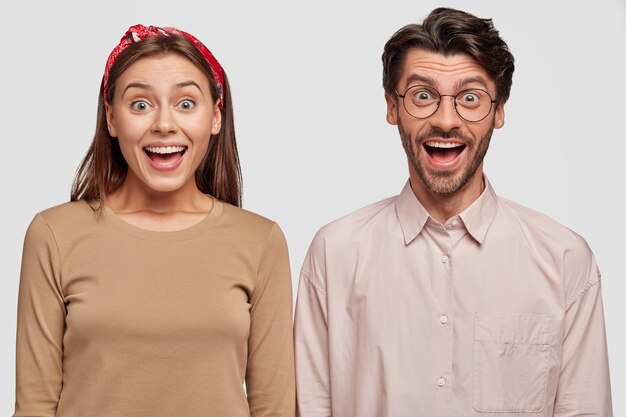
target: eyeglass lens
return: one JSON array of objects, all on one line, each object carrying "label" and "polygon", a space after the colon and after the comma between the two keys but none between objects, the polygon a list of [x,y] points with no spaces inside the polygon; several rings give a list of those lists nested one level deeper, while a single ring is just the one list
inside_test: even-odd
[{"label": "eyeglass lens", "polygon": [[[490,113],[493,101],[490,95],[485,91],[481,89],[468,89],[460,92],[453,97],[456,111],[464,119],[470,121],[479,121],[485,118]],[[417,85],[409,88],[404,95],[404,105],[408,113],[417,118],[425,118],[429,117],[435,113],[441,104],[442,98],[448,96],[439,94],[437,90],[427,86]]]}]

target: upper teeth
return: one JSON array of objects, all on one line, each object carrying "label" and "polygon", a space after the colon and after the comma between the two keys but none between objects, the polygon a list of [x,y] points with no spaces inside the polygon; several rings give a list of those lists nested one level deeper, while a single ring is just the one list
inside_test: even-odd
[{"label": "upper teeth", "polygon": [[460,143],[446,142],[428,141],[430,142],[426,142],[426,145],[430,147],[441,148],[452,148],[462,146],[462,144]]},{"label": "upper teeth", "polygon": [[169,146],[163,147],[149,146],[145,148],[145,149],[150,152],[161,154],[167,154],[181,152],[186,148],[183,146]]}]

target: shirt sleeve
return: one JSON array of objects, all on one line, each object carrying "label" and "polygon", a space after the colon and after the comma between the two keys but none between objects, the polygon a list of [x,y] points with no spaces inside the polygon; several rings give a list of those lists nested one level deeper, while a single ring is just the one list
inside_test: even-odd
[{"label": "shirt sleeve", "polygon": [[247,395],[251,417],[292,417],[295,413],[295,386],[292,317],[292,295],[291,278],[287,245],[283,234],[278,225],[274,224],[266,239],[261,255],[257,283],[251,297],[251,320],[248,344],[248,360],[246,376]]},{"label": "shirt sleeve", "polygon": [[590,258],[589,277],[581,288],[567,300],[564,322],[564,334],[561,367],[554,409],[554,417],[569,417],[580,416],[609,417],[613,415],[606,339],[600,277],[595,261]]},{"label": "shirt sleeve", "polygon": [[295,337],[297,403],[297,417],[332,417],[330,380],[327,303],[324,270],[321,266],[324,262],[317,262],[318,257],[322,256],[320,245],[314,241],[306,257],[301,270],[296,304],[294,332]]},{"label": "shirt sleeve", "polygon": [[60,278],[60,257],[53,234],[42,215],[36,215],[26,233],[24,244],[19,288],[16,355],[16,401],[14,417],[54,417],[62,388],[63,337],[66,313]]}]

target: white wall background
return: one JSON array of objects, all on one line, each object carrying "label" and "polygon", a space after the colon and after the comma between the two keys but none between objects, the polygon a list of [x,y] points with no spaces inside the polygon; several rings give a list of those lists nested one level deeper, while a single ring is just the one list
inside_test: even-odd
[{"label": "white wall background", "polygon": [[386,124],[380,58],[385,41],[402,25],[421,20],[430,10],[441,5],[461,8],[482,17],[491,17],[516,58],[516,70],[504,128],[495,131],[485,170],[499,194],[548,214],[585,237],[595,253],[603,275],[603,287],[612,376],[615,415],[626,415],[626,337],[620,320],[626,315],[623,299],[626,287],[623,263],[626,203],[624,198],[626,135],[622,121],[626,120],[626,0],[504,2],[495,0],[437,2],[388,0],[368,7],[358,2],[320,1],[307,3],[266,1],[262,2],[135,2],[114,0],[106,2],[4,2],[0,9],[2,48],[0,70],[0,140],[4,149],[0,165],[1,190],[0,335],[0,415],[12,414],[14,395],[15,318],[21,247],[25,230],[36,211],[67,201],[72,177],[94,133],[97,95],[106,57],[130,24],[139,23],[178,27],[196,35],[211,49],[227,71],[232,84],[239,147],[244,177],[244,207],[280,222],[289,242],[295,291],[300,266],[313,234],[325,223],[369,203],[398,193],[407,178],[406,162],[396,128]]}]

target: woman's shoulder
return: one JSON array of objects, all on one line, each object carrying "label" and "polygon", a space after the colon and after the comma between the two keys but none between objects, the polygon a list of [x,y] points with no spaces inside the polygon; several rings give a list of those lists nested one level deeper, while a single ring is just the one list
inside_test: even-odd
[{"label": "woman's shoulder", "polygon": [[84,200],[77,200],[56,205],[40,211],[35,215],[35,219],[39,218],[46,222],[49,227],[60,228],[62,229],[66,227],[76,228],[87,223],[93,222],[96,217],[98,212],[98,208],[97,204],[90,203]]},{"label": "woman's shoulder", "polygon": [[31,220],[26,232],[25,238],[27,242],[43,242],[51,240],[58,243],[58,239],[63,239],[88,232],[97,217],[97,210],[88,203],[84,201],[74,201],[61,204],[47,208],[36,213]]},{"label": "woman's shoulder", "polygon": [[97,203],[91,203],[84,200],[78,200],[62,203],[45,209],[36,214],[50,220],[62,220],[76,216],[81,217],[87,216],[92,217],[98,208]]},{"label": "woman's shoulder", "polygon": [[223,202],[220,203],[223,205],[222,215],[223,223],[233,227],[239,228],[247,234],[254,234],[258,233],[265,236],[274,229],[280,229],[276,221],[255,212]]}]

